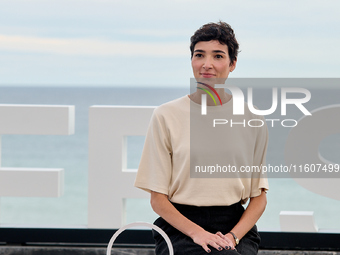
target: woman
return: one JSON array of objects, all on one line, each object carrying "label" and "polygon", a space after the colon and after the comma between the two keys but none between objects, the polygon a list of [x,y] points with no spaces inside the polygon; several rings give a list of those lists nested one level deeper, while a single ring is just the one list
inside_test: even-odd
[{"label": "woman", "polygon": [[[200,106],[202,95],[207,92],[202,87],[210,88],[214,86],[214,80],[225,79],[236,67],[238,48],[238,44],[232,29],[226,22],[204,24],[191,38],[191,51],[192,67],[195,78],[198,82],[198,87],[195,92],[157,107],[154,112],[148,130],[141,160],[138,171],[135,186],[151,193],[151,204],[154,211],[160,216],[154,223],[163,229],[168,235],[172,242],[176,255],[183,254],[257,254],[260,238],[255,224],[265,210],[266,203],[267,179],[254,174],[251,178],[190,178],[190,110]],[[265,164],[268,134],[266,124],[258,128],[229,128],[221,138],[223,146],[223,159],[235,166]],[[207,96],[207,106],[210,112],[216,112],[229,114],[232,107],[232,95],[225,92],[223,88],[216,88],[222,105],[215,106],[214,98]],[[156,254],[168,254],[166,243],[158,233],[153,231],[156,244]],[[221,148],[200,148],[201,151],[206,149],[210,155],[221,152]],[[246,110],[243,118],[248,119],[260,118]],[[242,206],[250,198],[249,204],[246,209]]]}]

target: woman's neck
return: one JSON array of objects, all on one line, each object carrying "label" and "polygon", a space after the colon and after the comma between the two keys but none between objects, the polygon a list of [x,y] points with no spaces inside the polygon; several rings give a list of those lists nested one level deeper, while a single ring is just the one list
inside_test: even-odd
[{"label": "woman's neck", "polygon": [[[224,104],[228,102],[232,97],[232,96],[224,91],[224,88],[217,88],[215,89],[218,94],[219,95],[222,102],[222,104]],[[202,94],[206,94],[205,92],[201,90],[197,90],[197,91],[189,95],[189,98],[194,102],[198,104],[202,104],[201,103]],[[214,106],[215,104],[214,100],[209,96],[207,96],[207,105],[210,106]],[[218,102],[217,98],[215,97],[217,99],[214,99]]]}]

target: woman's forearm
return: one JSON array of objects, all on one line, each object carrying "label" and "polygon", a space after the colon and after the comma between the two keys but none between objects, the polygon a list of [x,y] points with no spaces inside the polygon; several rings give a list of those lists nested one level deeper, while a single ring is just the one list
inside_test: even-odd
[{"label": "woman's forearm", "polygon": [[[266,194],[263,190],[259,196],[250,198],[250,201],[248,206],[238,222],[231,231],[236,235],[239,240],[252,228],[264,212],[267,203]],[[232,241],[234,239],[232,235],[229,232],[229,237]]]},{"label": "woman's forearm", "polygon": [[205,230],[199,226],[185,217],[172,205],[168,199],[167,195],[151,191],[151,205],[154,211],[159,215],[171,225],[189,237],[193,238],[193,235],[199,231]]}]

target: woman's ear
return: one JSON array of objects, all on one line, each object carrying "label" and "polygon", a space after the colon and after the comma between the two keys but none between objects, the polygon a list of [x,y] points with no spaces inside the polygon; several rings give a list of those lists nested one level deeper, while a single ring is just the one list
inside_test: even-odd
[{"label": "woman's ear", "polygon": [[232,64],[231,62],[230,68],[230,72],[234,71],[236,67],[237,59],[236,57],[234,61],[233,62]]}]

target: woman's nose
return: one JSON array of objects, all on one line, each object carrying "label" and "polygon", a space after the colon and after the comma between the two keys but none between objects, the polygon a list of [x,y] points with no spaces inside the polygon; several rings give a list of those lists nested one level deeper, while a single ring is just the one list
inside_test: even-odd
[{"label": "woman's nose", "polygon": [[207,70],[208,69],[212,68],[212,63],[210,59],[208,58],[206,58],[204,63],[203,64],[203,68]]}]

